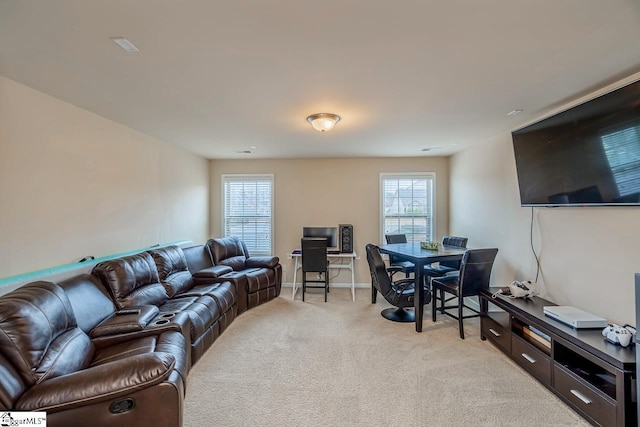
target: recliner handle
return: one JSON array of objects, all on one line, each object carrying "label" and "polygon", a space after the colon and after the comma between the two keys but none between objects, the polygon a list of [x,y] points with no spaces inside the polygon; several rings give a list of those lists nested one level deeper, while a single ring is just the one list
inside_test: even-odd
[{"label": "recliner handle", "polygon": [[113,414],[121,414],[127,412],[131,410],[135,407],[135,400],[132,398],[126,398],[112,402],[109,408],[109,412]]}]

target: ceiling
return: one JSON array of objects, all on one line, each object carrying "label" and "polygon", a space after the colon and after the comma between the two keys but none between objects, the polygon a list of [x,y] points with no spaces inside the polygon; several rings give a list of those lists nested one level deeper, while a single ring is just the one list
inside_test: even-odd
[{"label": "ceiling", "polygon": [[[640,71],[640,2],[636,0],[393,0],[326,0],[319,2],[304,0],[55,0],[1,0],[0,5],[0,74],[9,78],[207,158],[293,158],[320,157],[445,156],[506,133],[592,91]],[[308,115],[321,112],[336,113],[342,118],[334,130],[323,134],[312,129],[305,119]],[[127,54],[109,39],[123,35],[141,50]],[[514,109],[525,110],[517,115],[506,115]]]}]

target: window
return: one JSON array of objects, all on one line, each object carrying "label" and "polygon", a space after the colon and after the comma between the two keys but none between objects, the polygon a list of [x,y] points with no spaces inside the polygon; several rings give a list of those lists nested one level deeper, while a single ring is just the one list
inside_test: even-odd
[{"label": "window", "polygon": [[434,214],[433,189],[436,175],[432,173],[418,173],[416,174],[381,174],[381,205],[382,242],[385,234],[405,234],[408,242],[427,241],[433,240],[435,236],[434,227]]},{"label": "window", "polygon": [[223,230],[224,236],[236,236],[242,239],[251,255],[272,255],[273,207],[273,175],[222,175],[223,192]]}]

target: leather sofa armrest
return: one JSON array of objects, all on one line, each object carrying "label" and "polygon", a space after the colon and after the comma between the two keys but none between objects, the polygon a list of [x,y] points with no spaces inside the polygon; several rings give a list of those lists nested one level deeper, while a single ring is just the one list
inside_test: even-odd
[{"label": "leather sofa armrest", "polygon": [[138,331],[144,329],[148,323],[158,315],[159,311],[157,306],[149,305],[133,307],[117,311],[112,315],[104,320],[91,330],[90,335],[91,338],[96,338],[104,336],[115,335]]},{"label": "leather sofa armrest", "polygon": [[175,365],[175,359],[173,355],[163,352],[156,352],[138,355],[92,367],[66,375],[56,377],[35,385],[26,391],[16,403],[15,409],[30,411],[36,410],[56,412],[65,409],[83,406],[101,401],[108,401],[160,383],[169,377]]},{"label": "leather sofa armrest", "polygon": [[112,335],[106,335],[92,339],[93,344],[98,348],[103,348],[115,345],[130,340],[152,335],[157,335],[169,331],[175,331],[180,332],[187,341],[187,345],[191,346],[190,335],[191,320],[186,312],[179,312],[168,318],[165,313],[158,314],[146,324],[144,328],[140,330],[134,330],[129,332]]},{"label": "leather sofa armrest", "polygon": [[279,258],[276,256],[257,256],[255,257],[249,257],[246,261],[246,266],[249,268],[275,268],[279,263]]},{"label": "leather sofa armrest", "polygon": [[196,279],[214,279],[233,271],[232,267],[225,265],[217,265],[215,266],[209,267],[194,273],[193,276]]}]

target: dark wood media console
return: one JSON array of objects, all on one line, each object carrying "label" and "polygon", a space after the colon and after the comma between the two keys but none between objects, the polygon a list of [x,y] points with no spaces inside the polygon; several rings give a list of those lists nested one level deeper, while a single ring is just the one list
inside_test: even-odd
[{"label": "dark wood media console", "polygon": [[605,341],[599,329],[574,329],[543,315],[543,307],[554,304],[541,298],[514,299],[502,296],[491,297],[499,288],[491,288],[480,293],[481,317],[481,339],[488,339],[534,377],[590,422],[595,425],[612,426],[637,426],[636,391],[636,359],[634,342],[625,348]]}]

